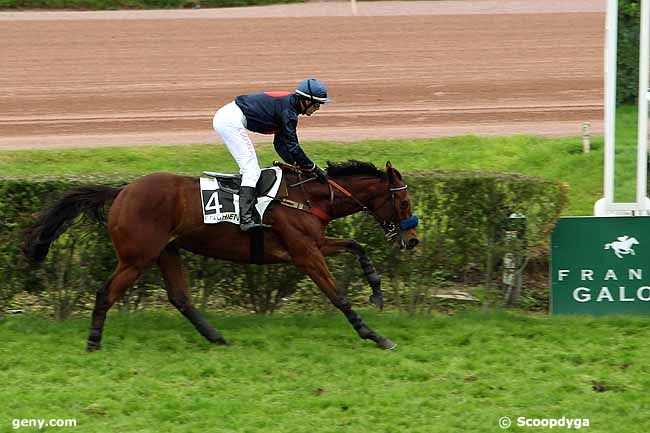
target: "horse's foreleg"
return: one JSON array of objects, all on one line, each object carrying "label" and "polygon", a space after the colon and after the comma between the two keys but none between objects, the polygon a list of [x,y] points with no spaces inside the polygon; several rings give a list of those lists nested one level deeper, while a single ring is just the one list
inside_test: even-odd
[{"label": "horse's foreleg", "polygon": [[391,349],[397,345],[389,339],[381,336],[374,332],[352,308],[346,297],[340,294],[336,288],[335,282],[327,266],[325,259],[320,250],[315,248],[302,251],[295,251],[292,255],[293,261],[295,265],[308,274],[335,307],[336,307],[344,314],[361,338],[373,340],[380,347],[384,349]]},{"label": "horse's foreleg", "polygon": [[347,251],[355,254],[367,280],[372,290],[369,301],[377,307],[383,310],[383,295],[381,289],[381,276],[376,270],[370,259],[367,255],[363,246],[353,239],[344,239],[326,238],[320,250],[325,257],[340,252]]},{"label": "horse's foreleg", "polygon": [[209,342],[220,344],[226,344],[226,341],[219,331],[217,331],[193,305],[191,299],[186,282],[187,281],[183,264],[179,253],[176,247],[172,245],[168,245],[161,253],[158,262],[163,277],[165,282],[169,300],[195,327]]}]

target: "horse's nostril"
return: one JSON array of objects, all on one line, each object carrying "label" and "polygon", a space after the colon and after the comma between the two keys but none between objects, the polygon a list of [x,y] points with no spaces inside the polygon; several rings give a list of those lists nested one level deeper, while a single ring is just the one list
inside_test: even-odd
[{"label": "horse's nostril", "polygon": [[417,238],[413,238],[409,240],[408,243],[409,248],[413,248],[417,246],[419,244],[419,240]]}]

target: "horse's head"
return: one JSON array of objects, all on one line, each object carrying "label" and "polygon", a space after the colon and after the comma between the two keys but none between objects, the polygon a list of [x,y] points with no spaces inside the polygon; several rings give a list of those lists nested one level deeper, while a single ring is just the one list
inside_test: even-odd
[{"label": "horse's head", "polygon": [[413,214],[407,186],[403,181],[401,175],[397,169],[396,170],[389,161],[386,164],[386,172],[388,180],[388,187],[384,194],[379,194],[373,204],[373,212],[375,216],[379,221],[385,233],[387,239],[394,242],[397,247],[401,249],[406,248],[411,249],[419,244],[419,240],[417,236],[416,228],[419,222],[417,215]]}]

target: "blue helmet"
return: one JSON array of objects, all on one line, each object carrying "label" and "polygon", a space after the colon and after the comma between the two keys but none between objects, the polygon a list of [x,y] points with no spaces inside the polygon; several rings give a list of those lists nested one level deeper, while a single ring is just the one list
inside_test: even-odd
[{"label": "blue helmet", "polygon": [[296,87],[295,93],[305,98],[317,103],[322,104],[332,101],[328,98],[326,86],[322,82],[318,80],[313,78],[308,79],[304,80]]}]

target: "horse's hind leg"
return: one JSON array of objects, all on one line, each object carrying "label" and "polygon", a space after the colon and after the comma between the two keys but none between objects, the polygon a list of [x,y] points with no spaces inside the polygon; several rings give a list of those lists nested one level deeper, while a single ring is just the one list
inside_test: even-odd
[{"label": "horse's hind leg", "polygon": [[125,293],[128,288],[132,286],[142,273],[142,269],[138,267],[130,265],[125,265],[120,262],[112,276],[96,293],[96,297],[95,306],[92,314],[90,334],[87,343],[87,350],[90,352],[101,349],[101,342],[104,324],[107,312],[115,302],[118,299]]},{"label": "horse's hind leg", "polygon": [[226,340],[196,309],[192,304],[190,295],[187,287],[184,267],[179,253],[176,247],[170,244],[162,251],[158,261],[165,283],[169,300],[195,327],[209,342],[220,344],[226,344]]}]

